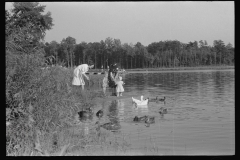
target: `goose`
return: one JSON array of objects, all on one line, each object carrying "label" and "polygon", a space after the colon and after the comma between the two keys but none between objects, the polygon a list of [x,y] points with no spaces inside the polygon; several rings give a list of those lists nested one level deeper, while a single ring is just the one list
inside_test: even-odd
[{"label": "goose", "polygon": [[100,118],[103,116],[103,110],[99,110],[96,114],[97,117]]},{"label": "goose", "polygon": [[148,98],[144,100],[143,101],[143,96],[141,96],[141,100],[136,99],[132,97],[133,104],[134,103],[136,103],[138,105],[147,105],[148,103],[149,98]]},{"label": "goose", "polygon": [[141,100],[136,99],[132,97],[133,102],[136,103],[141,103],[143,100],[143,96],[141,96]]}]

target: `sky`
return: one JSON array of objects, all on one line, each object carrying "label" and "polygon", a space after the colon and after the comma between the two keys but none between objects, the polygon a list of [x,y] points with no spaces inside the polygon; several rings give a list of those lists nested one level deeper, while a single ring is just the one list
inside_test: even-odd
[{"label": "sky", "polygon": [[[206,40],[208,44],[212,46],[214,40],[221,40],[226,44],[231,43],[234,47],[234,30],[235,21],[234,6],[234,1],[203,2],[203,1],[196,2],[176,1],[159,2],[153,1],[127,2],[121,1],[123,2],[40,2],[41,5],[46,5],[44,14],[50,11],[52,16],[54,25],[51,30],[46,31],[45,42],[50,42],[54,40],[60,43],[62,39],[70,36],[76,39],[76,43],[78,44],[82,42],[98,42],[103,41],[108,37],[115,39],[120,39],[121,43],[132,43],[133,45],[139,42],[143,45],[146,46],[154,42],[170,40],[177,40],[181,42],[186,43],[195,41]],[[8,9],[12,8],[12,4],[8,2],[5,4],[5,8]]]}]

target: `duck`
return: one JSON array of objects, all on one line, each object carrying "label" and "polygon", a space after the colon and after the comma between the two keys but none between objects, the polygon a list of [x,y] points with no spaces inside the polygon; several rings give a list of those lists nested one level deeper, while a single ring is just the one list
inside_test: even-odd
[{"label": "duck", "polygon": [[159,101],[164,102],[165,102],[166,96],[165,98],[165,95],[163,99],[159,99]]},{"label": "duck", "polygon": [[166,114],[167,112],[167,108],[165,108],[161,107],[159,113],[162,114]]},{"label": "duck", "polygon": [[136,103],[138,105],[147,105],[148,103],[149,98],[148,98],[144,100],[143,101],[143,96],[141,96],[141,100],[136,99],[132,97],[133,104],[134,103]]},{"label": "duck", "polygon": [[92,113],[92,108],[90,107],[91,108],[86,108],[88,109],[84,111],[82,108],[82,111],[79,111],[78,114],[80,118],[87,118],[91,116],[92,116],[93,112]]},{"label": "duck", "polygon": [[150,124],[155,123],[155,117],[153,117],[147,116],[147,118],[145,122],[145,123]]},{"label": "duck", "polygon": [[97,117],[100,118],[103,116],[103,110],[99,110],[96,114]]},{"label": "duck", "polygon": [[153,117],[147,116],[146,121],[145,119],[145,123],[150,124],[155,123],[155,117]]},{"label": "duck", "polygon": [[146,115],[142,117],[139,117],[135,116],[133,120],[135,122],[139,122],[143,121],[143,122],[147,120],[147,116]]},{"label": "duck", "polygon": [[156,102],[158,100],[158,96],[156,96],[156,98],[149,99],[149,102]]}]

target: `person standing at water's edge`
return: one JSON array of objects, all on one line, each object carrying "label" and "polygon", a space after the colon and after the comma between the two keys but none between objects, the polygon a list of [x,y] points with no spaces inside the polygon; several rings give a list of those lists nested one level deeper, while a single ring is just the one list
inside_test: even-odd
[{"label": "person standing at water's edge", "polygon": [[119,76],[116,82],[117,87],[116,88],[117,97],[122,96],[122,94],[124,91],[123,85],[126,84],[122,81],[122,77],[120,76]]},{"label": "person standing at water's edge", "polygon": [[83,77],[84,75],[86,79],[89,80],[89,78],[85,73],[89,71],[89,69],[93,68],[94,67],[93,63],[88,63],[90,64],[82,64],[78,66],[74,69],[74,75],[72,83],[72,85],[80,86],[80,85],[82,86],[82,90],[84,90],[84,87],[85,83]]},{"label": "person standing at water's edge", "polygon": [[116,82],[115,78],[117,77],[118,73],[117,74],[118,70],[117,65],[116,63],[112,64],[111,63],[109,70],[108,76],[109,86],[112,90],[112,95],[115,96],[116,96],[116,85],[117,87]]}]

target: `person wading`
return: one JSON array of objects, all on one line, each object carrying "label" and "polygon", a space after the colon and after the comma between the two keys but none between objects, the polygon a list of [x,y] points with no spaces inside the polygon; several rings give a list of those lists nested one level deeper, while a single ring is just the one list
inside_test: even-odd
[{"label": "person wading", "polygon": [[109,68],[108,78],[109,84],[110,89],[111,87],[112,92],[112,96],[116,96],[116,86],[117,86],[115,82],[116,82],[116,78],[118,77],[118,70],[117,63],[113,63],[115,64],[111,64]]}]

